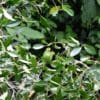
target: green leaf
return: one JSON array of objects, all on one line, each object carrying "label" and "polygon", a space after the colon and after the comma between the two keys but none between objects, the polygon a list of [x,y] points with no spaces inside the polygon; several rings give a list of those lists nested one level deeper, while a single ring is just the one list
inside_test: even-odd
[{"label": "green leaf", "polygon": [[36,56],[32,55],[30,55],[30,62],[31,62],[33,67],[36,67],[37,65],[37,63]]},{"label": "green leaf", "polygon": [[25,39],[25,36],[21,34],[18,34],[18,37],[14,36],[16,37],[13,37],[14,39],[22,43],[27,43],[28,42],[26,37]]},{"label": "green leaf", "polygon": [[43,54],[42,59],[45,63],[50,63],[51,62],[53,57],[55,53],[53,51],[52,52],[50,48],[47,48]]},{"label": "green leaf", "polygon": [[[82,13],[81,18],[82,18],[82,22],[85,27],[91,25],[91,24],[94,20],[96,16],[99,16],[99,8],[97,12],[97,8],[96,5],[95,0],[82,0],[83,4],[82,7],[81,11],[82,9]],[[87,11],[87,9],[88,9],[88,10]]]},{"label": "green leaf", "polygon": [[85,44],[84,47],[85,51],[90,54],[92,55],[96,55],[96,49],[91,45]]},{"label": "green leaf", "polygon": [[100,24],[100,16],[98,19],[98,23]]},{"label": "green leaf", "polygon": [[41,17],[40,21],[43,26],[45,27],[49,27],[50,26],[48,22],[49,20],[42,16]]},{"label": "green leaf", "polygon": [[41,81],[37,82],[36,81],[34,88],[36,92],[43,92],[45,88],[46,84],[45,82]]},{"label": "green leaf", "polygon": [[51,20],[45,17],[41,16],[40,21],[41,25],[42,25],[47,28],[55,27],[56,28],[57,27],[55,23]]},{"label": "green leaf", "polygon": [[74,16],[74,12],[69,5],[62,5],[62,10],[64,10],[68,15],[73,16]]},{"label": "green leaf", "polygon": [[97,49],[98,47],[100,50],[100,44],[97,44],[95,45]]},{"label": "green leaf", "polygon": [[64,33],[63,32],[59,32],[54,34],[58,41],[60,41],[64,39]]},{"label": "green leaf", "polygon": [[63,100],[61,89],[62,88],[58,88],[57,93],[55,100]]},{"label": "green leaf", "polygon": [[100,6],[100,0],[97,0],[97,2]]},{"label": "green leaf", "polygon": [[56,16],[57,15],[59,10],[60,10],[60,6],[55,6],[51,8],[49,12],[49,14],[54,15],[52,16]]},{"label": "green leaf", "polygon": [[2,18],[3,14],[1,12],[0,15],[0,20]]},{"label": "green leaf", "polygon": [[71,52],[70,56],[73,56],[71,57],[78,55],[80,53],[81,49],[81,47],[76,47],[78,48],[74,48]]},{"label": "green leaf", "polygon": [[7,24],[7,27],[16,27],[17,26],[22,22],[20,21],[17,22],[9,24]]},{"label": "green leaf", "polygon": [[95,84],[94,85],[94,90],[96,91],[100,90],[100,76],[99,78],[100,74],[100,66],[99,68],[100,65],[98,65],[94,66],[96,65],[92,66],[91,67],[88,71],[87,74],[89,77],[90,78],[92,78],[93,79]]},{"label": "green leaf", "polygon": [[16,29],[10,28],[6,28],[7,32],[12,36],[15,36],[17,33]]},{"label": "green leaf", "polygon": [[34,30],[28,27],[18,27],[14,28],[13,29],[11,28],[6,28],[9,34],[14,35],[18,34],[19,35],[23,35],[25,38],[30,39],[43,39],[44,38],[44,34],[36,30]]},{"label": "green leaf", "polygon": [[23,27],[21,32],[26,38],[31,39],[40,39],[44,38],[44,35],[43,34],[36,30],[34,30],[28,27]]},{"label": "green leaf", "polygon": [[72,37],[70,37],[71,40],[79,46],[80,45],[79,41]]}]

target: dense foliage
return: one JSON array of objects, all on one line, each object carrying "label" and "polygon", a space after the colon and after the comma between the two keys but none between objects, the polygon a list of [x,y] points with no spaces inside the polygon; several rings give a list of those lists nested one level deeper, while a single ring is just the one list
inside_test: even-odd
[{"label": "dense foliage", "polygon": [[100,41],[100,0],[1,0],[0,3],[0,100],[100,100]]}]

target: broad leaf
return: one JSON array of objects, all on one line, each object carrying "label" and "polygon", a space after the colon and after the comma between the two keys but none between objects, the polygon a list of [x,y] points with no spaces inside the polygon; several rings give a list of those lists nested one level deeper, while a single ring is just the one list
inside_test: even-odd
[{"label": "broad leaf", "polygon": [[43,39],[44,38],[44,34],[36,30],[34,30],[28,27],[19,27],[15,28],[11,29],[12,28],[7,28],[8,33],[12,35],[17,35],[15,34],[22,35],[26,38],[29,39]]},{"label": "broad leaf", "polygon": [[40,32],[36,30],[34,30],[28,27],[23,27],[22,30],[21,34],[22,33],[26,38],[33,39],[43,39],[44,37],[43,33]]},{"label": "broad leaf", "polygon": [[8,10],[3,9],[3,13],[6,18],[12,21],[16,21],[15,20],[7,11]]},{"label": "broad leaf", "polygon": [[78,55],[80,53],[81,49],[81,47],[76,47],[78,48],[74,48],[71,52],[70,56],[73,56],[71,57]]},{"label": "broad leaf", "polygon": [[18,55],[12,52],[7,52],[7,54],[11,57],[15,58],[19,56]]},{"label": "broad leaf", "polygon": [[62,8],[68,15],[73,16],[74,16],[74,12],[69,5],[62,5]]},{"label": "broad leaf", "polygon": [[35,83],[35,87],[34,88],[36,92],[43,92],[45,89],[46,83],[44,81],[40,81]]},{"label": "broad leaf", "polygon": [[85,26],[89,26],[94,20],[93,19],[97,16],[99,15],[99,10],[97,14],[97,10],[95,0],[82,0],[83,3],[82,8],[82,14],[81,19],[82,17],[82,22],[84,25]]},{"label": "broad leaf", "polygon": [[55,6],[51,8],[49,14],[54,15],[52,16],[56,16],[57,15],[59,10],[60,10],[60,6]]},{"label": "broad leaf", "polygon": [[92,55],[96,55],[96,49],[91,45],[85,44],[84,47],[85,51],[90,54]]},{"label": "broad leaf", "polygon": [[7,27],[14,27],[18,26],[21,22],[19,20],[18,22],[12,23],[7,25]]}]

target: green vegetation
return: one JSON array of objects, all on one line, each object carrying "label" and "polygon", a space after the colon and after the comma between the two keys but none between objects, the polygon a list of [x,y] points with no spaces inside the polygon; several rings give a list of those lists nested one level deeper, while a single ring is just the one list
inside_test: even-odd
[{"label": "green vegetation", "polygon": [[100,100],[100,0],[1,0],[0,3],[0,100]]}]

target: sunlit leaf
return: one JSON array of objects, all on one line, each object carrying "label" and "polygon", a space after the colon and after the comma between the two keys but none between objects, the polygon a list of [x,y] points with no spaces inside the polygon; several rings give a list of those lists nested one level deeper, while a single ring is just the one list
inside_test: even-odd
[{"label": "sunlit leaf", "polygon": [[9,45],[7,48],[7,50],[13,52],[14,50],[12,46],[13,45]]},{"label": "sunlit leaf", "polygon": [[12,52],[7,52],[9,56],[14,57],[14,58],[18,57],[18,55]]},{"label": "sunlit leaf", "polygon": [[8,10],[3,9],[3,13],[6,18],[12,21],[16,21],[15,20],[7,11]]},{"label": "sunlit leaf", "polygon": [[51,8],[49,14],[54,15],[52,16],[56,16],[58,13],[60,9],[60,6],[55,6]]},{"label": "sunlit leaf", "polygon": [[30,62],[22,59],[19,59],[19,61],[25,64],[30,64]]},{"label": "sunlit leaf", "polygon": [[23,67],[24,72],[28,73],[29,75],[30,71],[29,68],[25,65]]},{"label": "sunlit leaf", "polygon": [[6,98],[8,94],[8,92],[3,93],[0,97],[0,100],[6,100]]},{"label": "sunlit leaf", "polygon": [[44,45],[42,44],[35,44],[34,46],[33,44],[33,49],[38,50],[44,48]]},{"label": "sunlit leaf", "polygon": [[84,56],[79,59],[84,62],[85,61],[89,60],[91,58],[88,56]]},{"label": "sunlit leaf", "polygon": [[79,41],[72,37],[70,37],[72,41],[78,45],[80,45]]},{"label": "sunlit leaf", "polygon": [[81,47],[78,47],[74,48],[71,52],[70,56],[73,56],[71,57],[78,55],[80,53],[81,49]]},{"label": "sunlit leaf", "polygon": [[100,83],[96,83],[94,86],[94,90],[96,91],[100,90]]}]

